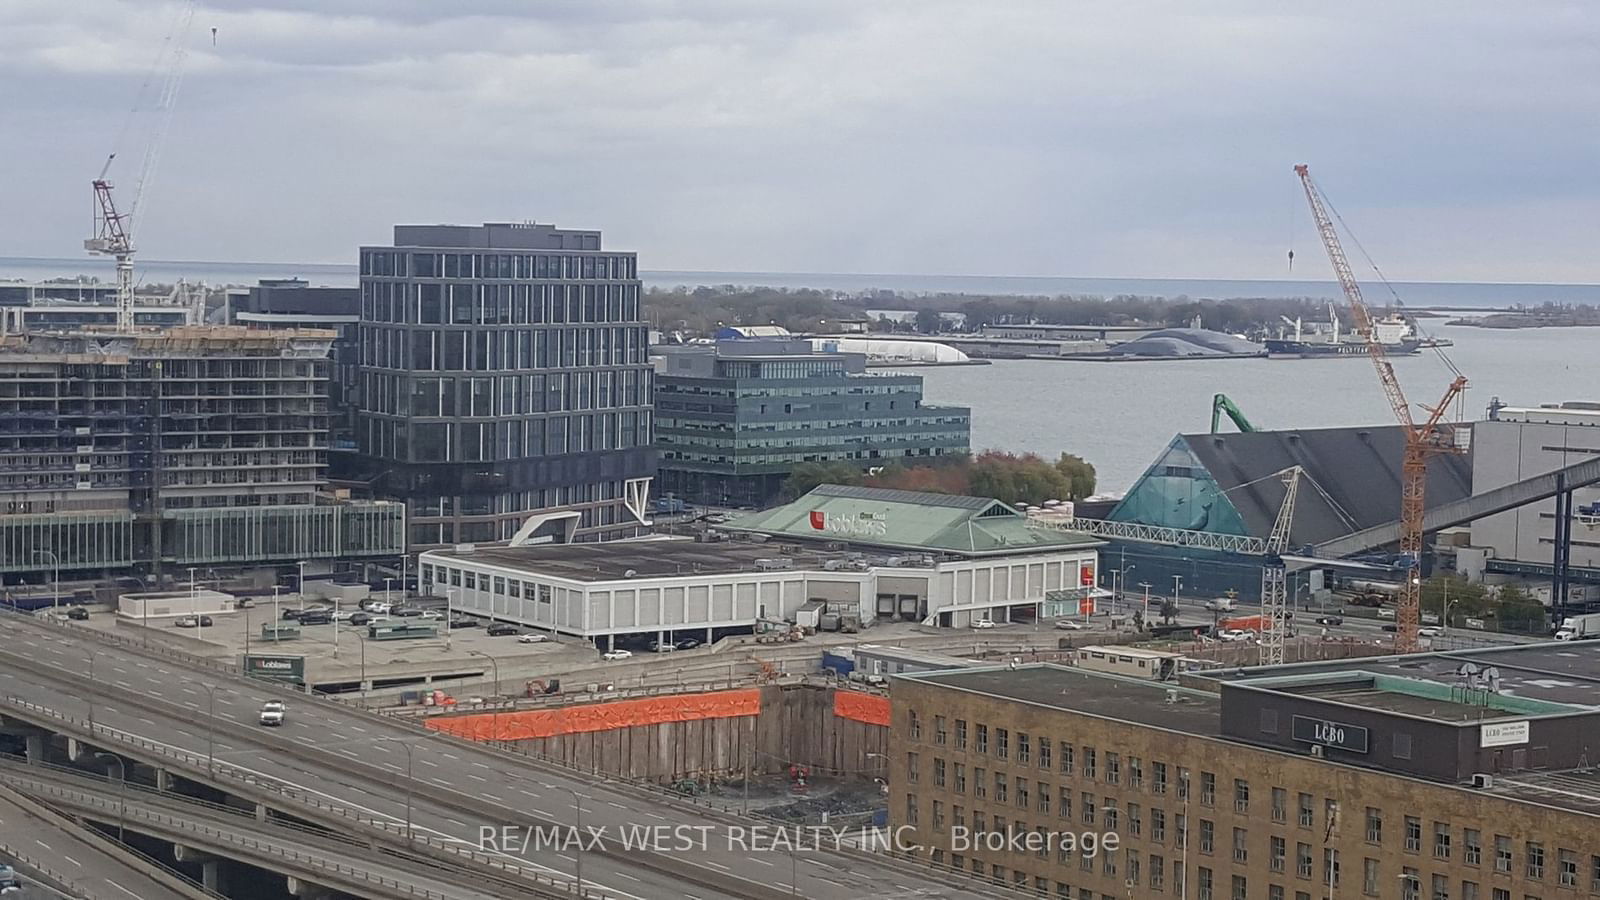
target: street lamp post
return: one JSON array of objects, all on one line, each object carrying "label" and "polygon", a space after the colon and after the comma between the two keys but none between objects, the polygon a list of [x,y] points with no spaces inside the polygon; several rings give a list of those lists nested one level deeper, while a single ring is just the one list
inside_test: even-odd
[{"label": "street lamp post", "polygon": [[52,562],[52,592],[53,598],[52,603],[53,611],[58,617],[60,612],[59,559],[56,553],[50,550],[37,550],[33,552],[37,556],[47,556]]},{"label": "street lamp post", "polygon": [[391,577],[384,577],[385,593],[385,597],[384,598],[385,604],[392,608],[392,591],[391,586],[394,579]]},{"label": "street lamp post", "polygon": [[1173,593],[1173,602],[1175,607],[1179,601],[1179,593],[1182,583],[1182,579],[1180,575],[1172,576],[1174,584]]},{"label": "street lamp post", "polygon": [[[84,693],[88,707],[88,722],[91,735],[93,734],[94,724],[94,712],[93,695],[92,691],[85,691]],[[88,680],[91,685],[95,685],[94,672],[94,665],[95,659],[98,653],[97,649],[90,649],[88,659]]]},{"label": "street lamp post", "polygon": [[1126,587],[1126,576],[1128,572],[1136,569],[1136,565],[1125,565],[1120,568],[1118,572],[1118,585],[1117,594],[1113,599],[1113,616],[1119,612],[1119,604],[1121,595]]},{"label": "street lamp post", "polygon": [[1143,582],[1139,585],[1144,589],[1143,614],[1144,619],[1147,624],[1151,621],[1149,612],[1151,583],[1147,582]]},{"label": "street lamp post", "polygon": [[467,654],[484,657],[492,666],[494,682],[493,691],[496,705],[491,715],[491,728],[496,741],[500,741],[500,733],[498,725],[499,720],[501,695],[500,690],[500,674],[498,668],[498,661],[491,655],[483,651],[474,649],[466,649]]},{"label": "street lamp post", "polygon": [[279,608],[280,596],[280,588],[276,583],[273,587],[273,639],[275,644],[279,639],[279,635],[278,628],[281,622],[281,617]]},{"label": "street lamp post", "polygon": [[208,771],[215,775],[214,760],[215,713],[215,703],[217,686],[200,682],[200,686],[208,692],[209,698],[207,740],[207,753]]},{"label": "street lamp post", "polygon": [[306,562],[302,560],[297,562],[298,571],[297,590],[299,597],[300,609],[303,611],[305,607],[305,595],[304,590],[305,570]]},{"label": "street lamp post", "polygon": [[379,742],[387,742],[399,745],[406,751],[407,759],[407,780],[405,802],[405,821],[406,835],[408,843],[414,840],[412,824],[413,792],[413,778],[414,748],[412,744],[397,738],[379,738]]},{"label": "street lamp post", "polygon": [[365,650],[366,638],[358,631],[356,632],[360,651],[360,687],[363,700],[367,699],[368,693],[368,684],[366,675],[365,656]]},{"label": "street lamp post", "polygon": [[[445,630],[445,647],[448,651],[451,647],[451,642],[452,632],[451,621],[453,617],[454,599],[456,588],[452,587],[446,589],[447,608]],[[491,622],[493,622],[492,609],[491,605]]]},{"label": "street lamp post", "polygon": [[111,753],[101,752],[95,752],[96,759],[108,760],[117,763],[119,774],[119,805],[118,838],[119,843],[125,843],[125,823],[127,788],[125,763],[121,757]]}]

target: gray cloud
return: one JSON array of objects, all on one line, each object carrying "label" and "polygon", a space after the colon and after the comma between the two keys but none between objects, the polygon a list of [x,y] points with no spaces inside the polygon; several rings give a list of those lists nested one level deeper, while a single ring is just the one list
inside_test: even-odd
[{"label": "gray cloud", "polygon": [[[891,0],[564,2],[389,0],[212,0],[196,14],[187,80],[136,237],[150,258],[350,261],[357,243],[383,241],[392,222],[530,219],[605,229],[613,245],[640,250],[645,268],[756,270],[1279,277],[1292,229],[1302,259],[1317,259],[1290,167],[1305,160],[1392,277],[1452,280],[1593,280],[1588,250],[1600,237],[1590,165],[1600,140],[1596,17],[1581,3],[1398,4],[1359,0],[1331,7],[1223,0],[1214,3]],[[0,6],[0,100],[8,126],[0,166],[0,255],[72,255],[88,224],[88,189],[178,8],[130,0],[13,0]],[[129,192],[141,148],[138,128],[119,150],[118,183]]]}]

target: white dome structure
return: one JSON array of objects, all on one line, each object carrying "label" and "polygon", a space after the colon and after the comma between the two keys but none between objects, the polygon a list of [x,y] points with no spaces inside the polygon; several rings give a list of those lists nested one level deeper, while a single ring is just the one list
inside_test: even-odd
[{"label": "white dome structure", "polygon": [[957,364],[970,362],[968,355],[950,345],[929,341],[904,340],[873,338],[828,337],[824,338],[810,338],[814,349],[824,352],[864,353],[869,363],[945,364]]}]

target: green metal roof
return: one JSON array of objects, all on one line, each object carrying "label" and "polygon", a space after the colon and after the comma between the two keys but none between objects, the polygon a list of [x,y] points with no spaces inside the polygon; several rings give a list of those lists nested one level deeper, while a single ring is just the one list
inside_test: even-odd
[{"label": "green metal roof", "polygon": [[972,555],[1006,554],[1062,548],[1098,546],[1105,543],[1091,536],[1029,527],[1023,513],[999,501],[987,498],[836,485],[820,485],[803,497],[783,506],[738,518],[727,527],[785,537],[847,541],[867,545]]}]

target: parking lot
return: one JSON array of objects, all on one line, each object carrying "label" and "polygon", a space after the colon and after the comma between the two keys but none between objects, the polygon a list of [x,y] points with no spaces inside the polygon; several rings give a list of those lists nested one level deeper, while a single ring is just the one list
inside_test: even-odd
[{"label": "parking lot", "polygon": [[[392,681],[494,672],[497,666],[504,681],[599,660],[597,650],[588,643],[519,627],[517,635],[489,636],[486,621],[469,617],[472,627],[446,629],[444,619],[392,618],[386,621],[437,625],[435,637],[380,641],[369,637],[369,627],[335,623],[300,626],[298,637],[275,639],[263,636],[263,625],[296,623],[282,619],[283,611],[302,608],[298,596],[288,595],[278,602],[276,616],[271,600],[233,611],[209,614],[210,627],[179,627],[172,618],[147,625],[97,609],[83,625],[114,630],[136,639],[148,629],[150,639],[189,652],[220,659],[236,659],[245,654],[304,656],[307,680],[315,683],[349,682],[352,688],[364,680],[376,686]],[[535,643],[519,640],[520,635],[535,635],[542,639]],[[333,606],[326,602],[308,600],[305,607]],[[340,608],[354,612],[354,604]]]}]

